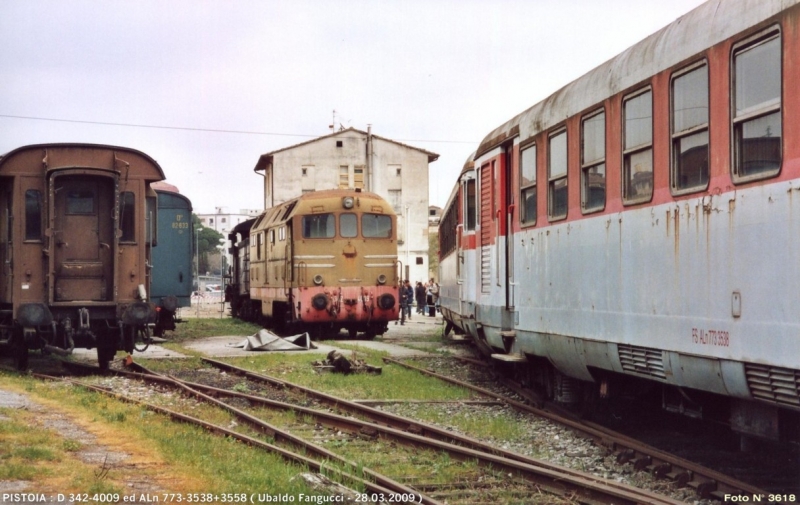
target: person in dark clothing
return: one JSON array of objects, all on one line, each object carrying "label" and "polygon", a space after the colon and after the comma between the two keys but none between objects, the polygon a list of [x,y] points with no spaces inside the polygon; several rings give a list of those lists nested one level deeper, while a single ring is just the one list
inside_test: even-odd
[{"label": "person in dark clothing", "polygon": [[414,291],[410,284],[410,281],[406,280],[400,288],[400,303],[401,313],[400,324],[404,326],[406,313],[408,315],[408,319],[411,320],[411,308],[414,298]]},{"label": "person in dark clothing", "polygon": [[416,285],[415,292],[415,297],[417,305],[416,314],[424,314],[425,305],[426,299],[426,288],[422,283],[418,281]]}]

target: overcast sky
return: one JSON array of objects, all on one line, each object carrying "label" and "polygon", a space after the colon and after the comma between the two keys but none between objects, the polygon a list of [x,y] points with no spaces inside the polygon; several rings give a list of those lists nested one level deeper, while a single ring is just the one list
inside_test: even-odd
[{"label": "overcast sky", "polygon": [[487,133],[525,109],[699,5],[702,0],[335,0],[211,1],[157,0],[151,1],[3,0],[0,6],[0,154],[26,144],[49,142],[83,142],[119,145],[139,149],[159,161],[169,181],[192,200],[196,212],[212,212],[216,206],[233,211],[263,208],[262,179],[252,171],[261,154],[327,134],[334,117],[337,125],[365,130],[370,123],[375,134],[441,154],[430,166],[430,204],[443,206],[463,163]]}]

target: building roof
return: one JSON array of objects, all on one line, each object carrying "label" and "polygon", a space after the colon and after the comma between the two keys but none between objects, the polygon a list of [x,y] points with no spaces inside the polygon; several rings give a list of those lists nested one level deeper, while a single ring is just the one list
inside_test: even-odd
[{"label": "building roof", "polygon": [[290,150],[316,142],[324,139],[331,138],[345,134],[354,132],[360,134],[365,137],[371,134],[373,138],[392,143],[398,145],[421,152],[427,155],[429,163],[435,161],[439,158],[439,154],[435,153],[399,142],[350,127],[336,132],[297,144],[289,146],[270,152],[261,155],[254,171],[260,171],[265,170],[267,166],[271,161],[273,156],[278,153]]}]

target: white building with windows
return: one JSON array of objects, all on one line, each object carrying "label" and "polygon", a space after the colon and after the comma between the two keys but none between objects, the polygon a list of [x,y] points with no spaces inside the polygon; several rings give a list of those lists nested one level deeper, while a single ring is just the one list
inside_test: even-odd
[{"label": "white building with windows", "polygon": [[216,207],[214,213],[195,213],[200,220],[202,226],[210,228],[220,233],[227,239],[228,232],[240,223],[258,216],[263,211],[258,209],[240,209],[238,213],[230,213],[226,207]]},{"label": "white building with windows", "polygon": [[259,159],[254,171],[264,176],[264,206],[268,208],[296,197],[303,193],[318,190],[342,188],[359,188],[379,194],[392,204],[398,216],[398,258],[404,268],[403,276],[414,282],[427,280],[428,270],[428,239],[429,207],[428,180],[429,164],[439,158],[437,154],[372,134],[370,129],[365,131],[349,128],[319,138],[264,154]]}]

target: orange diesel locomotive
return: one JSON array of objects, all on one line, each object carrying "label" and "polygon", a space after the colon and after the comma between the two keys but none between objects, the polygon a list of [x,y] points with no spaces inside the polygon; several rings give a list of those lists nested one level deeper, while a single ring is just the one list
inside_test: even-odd
[{"label": "orange diesel locomotive", "polygon": [[320,191],[310,193],[268,209],[253,221],[237,226],[231,235],[233,262],[232,282],[226,291],[234,316],[250,320],[263,320],[279,331],[308,331],[314,339],[334,335],[345,328],[352,339],[361,331],[364,338],[371,339],[387,330],[389,321],[396,320],[399,314],[398,286],[400,265],[397,258],[396,217],[390,204],[378,195],[356,189]]}]

